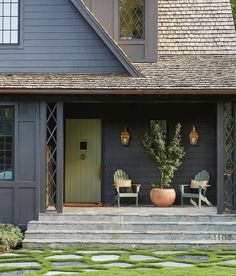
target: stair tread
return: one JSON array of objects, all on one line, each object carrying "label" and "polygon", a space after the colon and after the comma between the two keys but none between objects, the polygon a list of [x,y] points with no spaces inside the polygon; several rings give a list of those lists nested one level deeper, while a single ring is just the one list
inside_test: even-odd
[{"label": "stair tread", "polygon": [[29,223],[30,225],[35,224],[53,224],[51,225],[58,224],[63,224],[61,225],[68,224],[79,224],[77,225],[84,224],[106,224],[110,225],[111,224],[121,224],[130,225],[134,224],[135,225],[170,225],[168,224],[175,225],[173,224],[180,225],[197,225],[195,224],[204,225],[235,225],[236,227],[236,221],[234,222],[230,221],[226,222],[211,222],[197,221],[189,222],[185,221],[167,222],[126,222],[128,221],[122,222],[118,221],[113,222],[107,221],[30,221]]},{"label": "stair tread", "polygon": [[236,244],[236,240],[197,240],[193,241],[175,240],[165,240],[161,241],[151,240],[101,240],[97,241],[93,240],[88,240],[82,239],[84,240],[73,239],[67,240],[69,239],[27,239],[27,238],[22,242],[25,243],[92,243],[97,244],[95,243],[117,244],[115,243],[124,244],[171,244],[221,244],[226,244],[230,243]]},{"label": "stair tread", "polygon": [[106,233],[110,234],[115,233],[124,233],[139,234],[141,233],[150,234],[198,234],[236,234],[236,231],[215,231],[217,230],[211,231],[201,231],[197,230],[193,231],[183,231],[179,232],[178,230],[156,230],[144,231],[124,230],[111,230],[107,229],[109,230],[27,230],[26,233],[33,234],[38,233],[42,234],[47,233],[61,233],[59,234],[68,233],[93,233],[97,234],[102,233],[102,234]]}]

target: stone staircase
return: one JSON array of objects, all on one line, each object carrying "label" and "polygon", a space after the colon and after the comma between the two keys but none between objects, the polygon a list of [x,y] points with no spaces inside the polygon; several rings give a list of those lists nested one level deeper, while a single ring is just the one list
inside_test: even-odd
[{"label": "stone staircase", "polygon": [[120,209],[112,208],[118,212],[110,212],[86,212],[59,214],[39,214],[39,221],[33,221],[29,222],[23,243],[23,248],[32,248],[51,247],[55,248],[80,247],[122,247],[127,246],[131,247],[148,248],[152,247],[159,248],[174,248],[197,247],[206,248],[211,247],[215,247],[231,249],[236,249],[236,215],[217,215],[216,213],[206,214],[208,213],[183,214],[176,212],[170,213],[140,212],[135,211],[122,213]]}]

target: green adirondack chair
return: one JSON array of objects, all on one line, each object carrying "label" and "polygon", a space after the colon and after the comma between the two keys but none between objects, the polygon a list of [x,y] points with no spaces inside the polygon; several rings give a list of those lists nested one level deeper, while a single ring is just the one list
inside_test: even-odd
[{"label": "green adirondack chair", "polygon": [[[120,207],[120,199],[123,198],[136,198],[136,207],[138,207],[138,194],[140,190],[141,185],[139,184],[131,184],[131,180],[129,180],[129,178],[126,172],[125,172],[120,169],[118,169],[114,174],[113,178],[114,182],[113,186],[114,184],[117,193],[115,198],[114,201],[117,201],[118,207]],[[123,190],[124,188],[128,190],[126,192],[122,192],[122,188]]]},{"label": "green adirondack chair", "polygon": [[203,170],[196,175],[194,179],[196,181],[204,181],[207,183],[203,186],[199,185],[200,186],[191,187],[191,189],[195,189],[199,191],[197,193],[191,192],[185,192],[185,187],[190,187],[190,185],[189,184],[179,185],[180,186],[181,198],[181,206],[185,205],[184,204],[184,198],[190,198],[190,202],[192,205],[197,206],[197,203],[192,199],[194,198],[198,199],[198,205],[200,209],[201,207],[201,201],[205,202],[208,206],[213,206],[211,202],[207,199],[206,194],[207,188],[211,186],[209,185],[208,185],[210,177],[209,173],[205,170]]}]

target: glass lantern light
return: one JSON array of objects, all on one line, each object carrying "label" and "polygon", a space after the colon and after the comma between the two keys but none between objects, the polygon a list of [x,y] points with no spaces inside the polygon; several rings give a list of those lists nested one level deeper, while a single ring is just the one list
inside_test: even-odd
[{"label": "glass lantern light", "polygon": [[199,136],[197,132],[196,131],[195,126],[193,126],[193,128],[189,135],[190,143],[192,145],[197,145],[198,143]]},{"label": "glass lantern light", "polygon": [[130,135],[126,129],[125,127],[120,136],[122,146],[123,145],[124,146],[128,146],[130,138]]}]

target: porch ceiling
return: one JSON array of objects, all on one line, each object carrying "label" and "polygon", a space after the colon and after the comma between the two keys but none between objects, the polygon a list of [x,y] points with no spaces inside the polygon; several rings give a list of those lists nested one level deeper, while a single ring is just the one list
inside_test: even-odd
[{"label": "porch ceiling", "polygon": [[0,74],[0,93],[24,93],[28,94],[32,93],[39,94],[236,94],[236,55],[163,55],[158,58],[158,63],[148,63],[136,64],[144,76],[140,78],[135,78],[122,74],[108,74],[104,75],[60,73],[40,73]]}]

